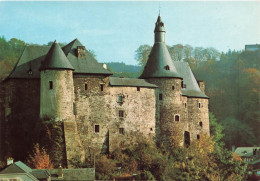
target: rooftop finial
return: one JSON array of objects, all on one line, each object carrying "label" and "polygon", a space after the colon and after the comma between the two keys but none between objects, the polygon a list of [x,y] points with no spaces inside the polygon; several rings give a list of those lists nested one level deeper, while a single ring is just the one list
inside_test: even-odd
[{"label": "rooftop finial", "polygon": [[160,8],[161,10],[160,1],[159,3],[159,17],[160,15]]}]

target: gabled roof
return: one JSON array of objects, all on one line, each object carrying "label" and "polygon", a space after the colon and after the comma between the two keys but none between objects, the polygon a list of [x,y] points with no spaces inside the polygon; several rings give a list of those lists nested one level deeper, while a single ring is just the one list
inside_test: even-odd
[{"label": "gabled roof", "polygon": [[138,79],[126,78],[110,77],[110,85],[112,86],[116,86],[133,87],[142,87],[153,88],[157,88],[157,86],[153,84],[147,82],[146,80],[142,79]]},{"label": "gabled roof", "polygon": [[0,173],[1,174],[16,173],[28,173],[32,172],[32,169],[23,163],[24,162],[19,161],[18,162],[14,162],[14,163],[8,166],[3,170]]},{"label": "gabled roof", "polygon": [[[46,56],[49,51],[51,47],[49,46],[42,46],[28,45],[30,46],[26,46],[22,54],[13,70],[6,79],[13,78],[26,78],[30,79],[35,78],[40,78],[40,71],[39,71],[41,64],[46,58]],[[86,49],[86,54],[85,58],[81,59],[78,59],[76,55],[76,50],[77,46],[82,46],[82,44],[76,39],[71,42],[62,48],[63,51],[69,62],[74,70],[74,74],[80,73],[81,74],[94,74],[111,75],[113,74],[109,71],[103,68],[103,66],[98,63],[96,59],[92,57],[88,51]]]},{"label": "gabled roof", "polygon": [[180,74],[177,71],[174,65],[170,55],[166,46],[164,42],[156,42],[153,47],[149,56],[149,58],[146,65],[145,64],[144,70],[140,77],[140,78],[144,79],[149,78],[166,78],[164,77],[173,78],[182,78]]},{"label": "gabled roof", "polygon": [[190,97],[204,98],[208,98],[201,90],[190,68],[188,63],[187,62],[173,61],[173,63],[176,68],[176,69],[178,72],[183,78],[183,83],[186,84],[186,88],[181,89],[182,95]]},{"label": "gabled roof", "polygon": [[74,70],[74,69],[65,55],[58,43],[55,41],[52,45],[45,58],[41,63],[40,70],[58,69],[61,69]]}]

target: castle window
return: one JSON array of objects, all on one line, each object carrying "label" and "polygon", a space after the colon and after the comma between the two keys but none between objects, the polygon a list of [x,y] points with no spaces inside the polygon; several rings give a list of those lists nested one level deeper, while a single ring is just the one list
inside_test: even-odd
[{"label": "castle window", "polygon": [[137,91],[140,91],[140,87],[137,87]]},{"label": "castle window", "polygon": [[198,103],[198,108],[201,108],[201,103]]},{"label": "castle window", "polygon": [[49,89],[52,90],[53,88],[53,81],[49,81]]},{"label": "castle window", "polygon": [[175,121],[179,122],[180,120],[180,116],[179,115],[175,115]]},{"label": "castle window", "polygon": [[150,128],[150,131],[153,131],[153,128]]},{"label": "castle window", "polygon": [[100,84],[100,90],[103,91],[104,89],[104,84]]},{"label": "castle window", "polygon": [[185,131],[184,134],[184,142],[185,146],[189,146],[190,144],[190,133],[187,131]]},{"label": "castle window", "polygon": [[119,128],[119,134],[125,135],[124,134],[124,128]]},{"label": "castle window", "polygon": [[121,95],[119,95],[117,99],[118,104],[119,103],[122,103],[123,101],[123,96]]},{"label": "castle window", "polygon": [[176,87],[172,86],[172,90],[176,89],[174,88]]},{"label": "castle window", "polygon": [[159,95],[159,100],[162,100],[163,98],[163,96],[161,92]]},{"label": "castle window", "polygon": [[77,115],[76,105],[77,104],[73,103],[73,111],[74,115]]},{"label": "castle window", "polygon": [[119,110],[118,114],[120,118],[121,117],[124,117],[124,110]]},{"label": "castle window", "polygon": [[200,139],[200,135],[197,135],[197,139],[199,140]]},{"label": "castle window", "polygon": [[186,109],[187,104],[185,103],[184,104]]},{"label": "castle window", "polygon": [[203,124],[202,122],[199,122],[200,127],[202,128]]},{"label": "castle window", "polygon": [[99,133],[100,131],[100,125],[96,125],[94,126],[95,132],[95,133]]},{"label": "castle window", "polygon": [[86,82],[85,84],[85,90],[89,89],[88,88],[88,84]]},{"label": "castle window", "polygon": [[186,88],[186,84],[184,84],[183,80],[181,83],[181,88]]},{"label": "castle window", "polygon": [[170,68],[168,65],[166,66],[165,67],[166,70],[170,70]]},{"label": "castle window", "polygon": [[33,73],[31,69],[29,69],[28,72],[29,75],[32,75]]}]

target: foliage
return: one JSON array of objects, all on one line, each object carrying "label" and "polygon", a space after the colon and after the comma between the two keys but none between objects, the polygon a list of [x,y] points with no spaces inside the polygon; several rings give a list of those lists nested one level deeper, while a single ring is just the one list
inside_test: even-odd
[{"label": "foliage", "polygon": [[44,148],[39,149],[41,148],[40,147],[38,143],[34,145],[34,148],[33,153],[28,156],[27,164],[31,167],[37,169],[52,169],[53,167],[53,165],[50,160],[49,156]]},{"label": "foliage", "polygon": [[135,58],[137,61],[139,66],[140,65],[142,67],[144,67],[149,57],[149,55],[151,51],[152,47],[149,45],[142,45],[135,51],[136,55],[135,53]]},{"label": "foliage", "polygon": [[220,146],[224,146],[224,142],[223,144],[222,140],[224,136],[223,132],[224,128],[223,127],[217,120],[213,114],[213,113],[210,112],[209,115],[210,132],[210,133],[213,138],[214,143]]},{"label": "foliage", "polygon": [[[214,137],[209,137],[206,135],[201,135],[200,139],[192,141],[190,147],[177,147],[173,148],[169,151],[167,151],[163,148],[158,148],[152,143],[140,137],[136,144],[132,145],[127,145],[123,148],[117,148],[111,153],[109,158],[106,156],[99,156],[96,163],[98,179],[128,178],[130,181],[134,174],[136,175],[135,179],[140,180],[235,180],[241,180],[245,174],[247,166],[238,156],[234,156],[233,153],[219,146],[217,147],[213,141]],[[109,170],[105,169],[109,167],[104,165],[110,165]],[[121,169],[116,169],[115,164],[120,168]]]}]

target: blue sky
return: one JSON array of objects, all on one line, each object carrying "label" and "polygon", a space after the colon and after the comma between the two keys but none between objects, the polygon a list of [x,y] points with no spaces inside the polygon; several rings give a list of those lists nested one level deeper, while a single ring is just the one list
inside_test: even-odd
[{"label": "blue sky", "polygon": [[[84,1],[78,2],[67,1],[63,2],[53,2],[49,1],[41,2],[34,1],[20,2],[17,1],[13,2],[0,1],[0,36],[4,36],[8,40],[14,37],[29,43],[47,44],[50,41],[66,42],[68,43],[77,37],[87,48],[95,51],[99,62],[124,62],[128,64],[137,64],[135,58],[135,51],[140,45],[145,44],[153,45],[154,36],[153,33],[154,27],[158,14],[159,2],[136,1],[126,2],[88,2]],[[165,24],[166,32],[166,44],[170,45],[179,44],[190,44],[191,46],[212,47],[225,52],[229,49],[234,50],[242,50],[245,44],[251,44],[260,43],[260,1],[242,2],[228,1],[214,2],[200,1],[202,2],[160,1],[161,15]]]}]

